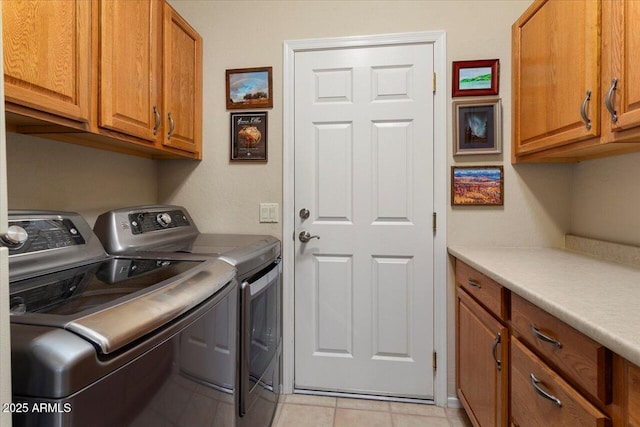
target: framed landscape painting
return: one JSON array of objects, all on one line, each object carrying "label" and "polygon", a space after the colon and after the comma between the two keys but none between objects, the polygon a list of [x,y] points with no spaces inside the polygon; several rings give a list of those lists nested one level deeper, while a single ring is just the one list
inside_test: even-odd
[{"label": "framed landscape painting", "polygon": [[498,95],[499,87],[499,59],[492,59],[490,60],[458,61],[453,62],[452,97],[466,96],[475,96]]},{"label": "framed landscape painting", "polygon": [[471,205],[482,206],[501,206],[504,204],[503,187],[503,166],[452,166],[451,173],[451,202],[452,206],[467,206]]},{"label": "framed landscape painting", "polygon": [[273,107],[272,71],[272,67],[233,69],[226,70],[226,87],[227,109],[234,109],[269,108]]}]

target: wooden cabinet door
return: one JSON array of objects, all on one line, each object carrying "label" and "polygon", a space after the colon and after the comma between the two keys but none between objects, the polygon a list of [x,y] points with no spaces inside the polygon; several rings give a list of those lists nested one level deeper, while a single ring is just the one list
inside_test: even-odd
[{"label": "wooden cabinet door", "polygon": [[105,0],[100,2],[100,15],[99,42],[100,46],[99,75],[99,126],[105,128],[149,141],[156,141],[160,131],[161,105],[161,56],[160,51],[162,40],[162,3],[158,0]]},{"label": "wooden cabinet door", "polygon": [[[514,152],[515,156],[554,147],[600,135],[600,110],[601,106],[600,71],[600,2],[596,0],[574,1],[550,0],[537,0],[512,26],[513,71],[512,75],[513,97],[513,126]],[[584,114],[589,118],[589,126],[585,125],[581,112],[581,105],[585,106]],[[590,91],[590,100],[585,102],[587,91]]]},{"label": "wooden cabinet door", "polygon": [[91,42],[91,3],[85,0],[66,1],[34,0],[30,1],[2,1],[5,101],[84,123],[89,122],[90,102]]},{"label": "wooden cabinet door", "polygon": [[194,153],[200,153],[202,137],[202,37],[170,6],[165,3],[164,12],[164,63],[163,67],[164,83],[164,103],[163,112],[166,123],[163,140],[163,145]]},{"label": "wooden cabinet door", "polygon": [[608,123],[612,130],[616,132],[640,126],[640,32],[637,28],[637,24],[640,20],[640,2],[634,1],[613,0],[604,3],[604,7],[611,8],[606,12],[611,13],[605,21],[606,41],[608,52],[604,52],[603,61],[609,61],[610,71],[608,78],[603,84],[612,84],[613,79],[617,79],[616,89],[612,91],[611,86],[605,87],[606,94],[611,92],[611,97],[607,96],[610,109],[615,111],[615,119],[610,111],[606,112],[602,123]]},{"label": "wooden cabinet door", "polygon": [[640,367],[634,365],[629,362],[626,362],[628,366],[627,369],[628,380],[627,389],[628,391],[626,404],[628,409],[628,426],[640,426]]},{"label": "wooden cabinet door", "polygon": [[474,425],[487,426],[507,426],[508,372],[508,346],[509,336],[508,329],[490,315],[465,292],[458,289],[457,326],[457,389],[458,395],[469,416],[473,419]]}]

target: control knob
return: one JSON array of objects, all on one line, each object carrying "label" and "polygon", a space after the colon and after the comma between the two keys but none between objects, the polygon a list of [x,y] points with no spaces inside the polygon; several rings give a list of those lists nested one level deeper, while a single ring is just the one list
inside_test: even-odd
[{"label": "control knob", "polygon": [[18,225],[12,225],[8,227],[6,234],[0,237],[0,241],[6,246],[13,249],[21,247],[28,239],[28,234],[26,230],[22,227]]},{"label": "control knob", "polygon": [[172,219],[169,213],[159,213],[156,218],[158,223],[163,227],[165,228],[169,226],[171,224],[172,220]]}]

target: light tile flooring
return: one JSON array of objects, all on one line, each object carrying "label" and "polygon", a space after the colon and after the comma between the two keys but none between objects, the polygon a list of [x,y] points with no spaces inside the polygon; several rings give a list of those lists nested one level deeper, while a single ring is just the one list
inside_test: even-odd
[{"label": "light tile flooring", "polygon": [[440,408],[432,405],[416,404],[369,400],[293,394],[294,395],[283,395],[273,422],[273,427],[470,427],[471,423],[462,409]]}]

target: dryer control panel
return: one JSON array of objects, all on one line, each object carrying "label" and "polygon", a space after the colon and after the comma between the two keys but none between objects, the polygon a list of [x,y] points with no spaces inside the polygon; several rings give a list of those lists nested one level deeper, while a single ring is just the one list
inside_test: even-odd
[{"label": "dryer control panel", "polygon": [[180,227],[189,226],[190,222],[187,216],[180,210],[171,210],[173,211],[157,212],[144,212],[130,213],[128,216],[132,234],[141,234],[147,232]]}]

